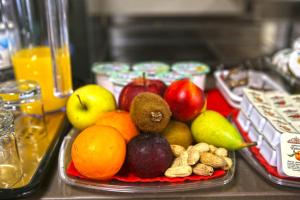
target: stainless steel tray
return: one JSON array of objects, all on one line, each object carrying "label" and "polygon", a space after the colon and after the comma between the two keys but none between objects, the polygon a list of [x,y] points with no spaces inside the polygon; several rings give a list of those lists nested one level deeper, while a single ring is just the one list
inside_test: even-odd
[{"label": "stainless steel tray", "polygon": [[[37,141],[37,151],[33,152],[31,148],[27,149],[28,148],[20,149],[20,154],[23,160],[22,165],[23,171],[23,175],[20,181],[15,184],[12,188],[0,189],[0,199],[6,199],[11,198],[13,199],[30,195],[39,189],[39,187],[48,171],[49,166],[53,160],[53,156],[58,148],[65,134],[70,128],[69,124],[67,121],[66,116],[64,112],[55,113],[46,115],[47,136]],[[23,124],[18,124],[21,126]]]},{"label": "stainless steel tray", "polygon": [[68,166],[71,160],[71,155],[70,150],[74,139],[78,133],[74,128],[69,133],[64,139],[60,149],[59,155],[59,159],[58,168],[60,178],[67,184],[74,186],[96,190],[109,191],[114,192],[137,193],[151,193],[183,191],[210,188],[222,186],[229,183],[233,180],[235,171],[235,167],[236,161],[234,152],[230,152],[230,156],[233,161],[233,166],[224,176],[217,178],[208,180],[198,181],[190,181],[174,183],[157,182],[147,183],[132,183],[117,181],[115,180],[103,182],[98,181],[86,180],[68,176],[66,172]]}]

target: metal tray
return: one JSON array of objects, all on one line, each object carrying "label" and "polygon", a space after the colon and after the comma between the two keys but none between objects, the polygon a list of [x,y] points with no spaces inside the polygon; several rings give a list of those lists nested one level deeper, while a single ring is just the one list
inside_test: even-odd
[{"label": "metal tray", "polygon": [[0,189],[0,199],[13,199],[27,196],[33,193],[38,190],[41,183],[47,172],[48,167],[52,160],[53,156],[58,148],[66,132],[69,130],[70,126],[67,120],[66,116],[64,112],[59,112],[61,113],[48,114],[45,119],[48,132],[46,137],[39,141],[41,147],[35,154],[40,158],[37,160],[30,156],[25,156],[33,153],[29,150],[25,150],[22,164],[23,170],[23,175],[20,181],[15,184],[12,188],[6,189]]},{"label": "metal tray", "polygon": [[74,139],[78,133],[74,128],[69,133],[64,139],[60,149],[59,155],[59,159],[58,168],[60,178],[67,184],[74,186],[96,190],[116,192],[135,193],[149,193],[170,192],[174,192],[210,188],[221,186],[229,183],[233,180],[235,169],[236,160],[234,152],[230,152],[230,156],[233,161],[233,166],[224,176],[214,179],[207,180],[203,181],[190,181],[174,183],[157,182],[147,183],[130,183],[113,180],[104,182],[88,180],[84,180],[79,178],[73,177],[68,176],[66,172],[68,166],[71,160],[71,155],[70,151]]}]

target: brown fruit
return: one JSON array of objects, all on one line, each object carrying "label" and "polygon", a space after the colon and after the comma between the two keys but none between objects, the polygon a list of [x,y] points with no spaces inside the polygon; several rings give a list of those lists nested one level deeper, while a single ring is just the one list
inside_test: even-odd
[{"label": "brown fruit", "polygon": [[162,135],[167,139],[170,144],[174,144],[182,146],[185,148],[192,144],[193,140],[192,134],[189,128],[185,123],[173,120],[171,120],[167,126],[162,132]]},{"label": "brown fruit", "polygon": [[171,115],[172,114],[168,105],[161,96],[149,92],[145,92],[138,94],[133,100],[130,109],[130,114],[134,122],[139,129],[144,132],[153,133],[159,133],[163,131],[169,123]]}]

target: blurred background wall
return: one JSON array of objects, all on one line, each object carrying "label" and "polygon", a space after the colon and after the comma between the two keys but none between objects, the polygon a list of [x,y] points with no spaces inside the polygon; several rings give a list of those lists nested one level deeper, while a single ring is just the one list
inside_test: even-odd
[{"label": "blurred background wall", "polygon": [[73,51],[73,66],[74,79],[79,83],[92,81],[92,76],[90,70],[91,66],[94,62],[109,61],[125,61],[131,63],[148,60],[159,60],[171,63],[180,60],[198,60],[210,64],[213,68],[222,63],[229,65],[235,65],[248,59],[271,55],[276,50],[290,46],[293,40],[300,35],[299,17],[300,13],[300,1],[290,0],[171,0],[69,0],[70,35]]},{"label": "blurred background wall", "polygon": [[203,1],[195,0],[151,0],[153,1],[145,0],[87,0],[87,9],[89,14],[94,15],[104,14],[107,15],[126,15],[130,16],[135,15],[175,15],[191,15],[208,14],[212,15],[235,14],[242,14],[244,10],[245,6],[245,0],[201,0]]}]

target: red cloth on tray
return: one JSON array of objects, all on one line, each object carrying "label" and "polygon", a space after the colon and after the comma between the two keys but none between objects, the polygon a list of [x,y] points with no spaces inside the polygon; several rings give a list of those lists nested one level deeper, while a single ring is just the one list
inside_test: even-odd
[{"label": "red cloth on tray", "polygon": [[[215,178],[223,176],[225,173],[225,171],[223,170],[216,170],[212,176],[203,176],[193,175],[186,177],[169,178],[164,176],[160,177],[150,178],[140,178],[135,175],[131,173],[124,175],[116,175],[112,177],[112,180],[116,180],[126,182],[172,182],[170,183],[178,182],[182,182],[188,180],[195,181],[206,180]],[[73,163],[74,162],[71,162],[68,167],[67,172],[68,175],[72,177],[76,177],[80,178],[87,179],[87,178],[80,174],[76,169]]]},{"label": "red cloth on tray", "polygon": [[213,110],[218,112],[225,116],[227,116],[230,114],[236,115],[238,113],[238,109],[236,109],[230,106],[220,92],[216,89],[212,90],[210,90],[207,94],[207,110]]}]

